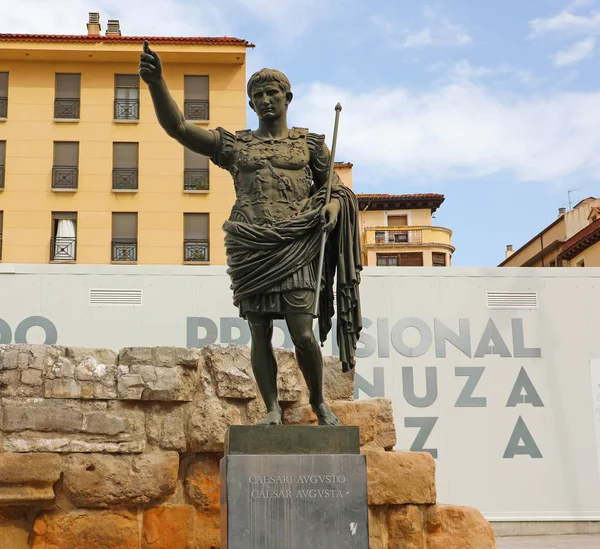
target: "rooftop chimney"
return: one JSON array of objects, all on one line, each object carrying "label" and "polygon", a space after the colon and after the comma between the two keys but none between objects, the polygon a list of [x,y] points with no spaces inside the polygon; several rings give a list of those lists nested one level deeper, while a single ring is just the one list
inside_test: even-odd
[{"label": "rooftop chimney", "polygon": [[565,207],[561,207],[560,209],[559,207],[558,213],[559,211],[558,215],[560,216],[565,214],[566,213],[566,209]]},{"label": "rooftop chimney", "polygon": [[506,247],[505,258],[507,259],[514,254],[513,247],[513,245],[507,245]]},{"label": "rooftop chimney", "polygon": [[121,36],[121,34],[120,25],[118,20],[109,20],[108,19],[107,24],[106,36]]},{"label": "rooftop chimney", "polygon": [[89,20],[87,26],[88,36],[95,36],[100,35],[101,26],[100,25],[100,17],[99,13],[89,12]]}]

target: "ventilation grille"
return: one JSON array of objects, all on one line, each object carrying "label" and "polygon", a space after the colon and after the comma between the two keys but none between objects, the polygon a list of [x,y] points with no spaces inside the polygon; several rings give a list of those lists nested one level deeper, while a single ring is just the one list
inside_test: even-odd
[{"label": "ventilation grille", "polygon": [[537,292],[511,292],[489,291],[486,294],[486,305],[488,309],[538,309],[538,296]]},{"label": "ventilation grille", "polygon": [[89,305],[104,306],[142,306],[142,289],[90,289],[89,294]]}]

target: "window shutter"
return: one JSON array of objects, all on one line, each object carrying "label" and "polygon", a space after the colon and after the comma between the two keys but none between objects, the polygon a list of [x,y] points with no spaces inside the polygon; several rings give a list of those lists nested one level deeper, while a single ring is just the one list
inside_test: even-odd
[{"label": "window shutter", "polygon": [[56,74],[56,99],[80,99],[80,74]]},{"label": "window shutter", "polygon": [[79,142],[54,142],[54,166],[77,166],[78,164]]},{"label": "window shutter", "polygon": [[114,168],[137,168],[138,164],[138,143],[113,143],[113,164]]},{"label": "window shutter", "polygon": [[137,213],[119,213],[112,213],[112,235],[113,239],[118,239],[122,238],[131,239],[137,239]]},{"label": "window shutter", "polygon": [[446,266],[446,255],[445,253],[437,252],[432,252],[432,262],[433,266]]},{"label": "window shutter", "polygon": [[139,75],[115,75],[115,86],[122,88],[139,88]]},{"label": "window shutter", "polygon": [[388,226],[407,226],[408,224],[408,219],[407,215],[388,215],[387,222],[388,222]]},{"label": "window shutter", "polygon": [[0,97],[4,98],[8,96],[8,72],[0,72]]},{"label": "window shutter", "polygon": [[208,157],[198,153],[196,153],[187,148],[184,148],[184,169],[208,169]]},{"label": "window shutter", "polygon": [[423,252],[408,252],[399,254],[400,258],[400,266],[423,266]]},{"label": "window shutter", "polygon": [[209,220],[208,214],[204,213],[190,213],[188,214],[184,214],[184,220],[185,240],[208,240]]},{"label": "window shutter", "polygon": [[208,91],[208,76],[184,76],[184,92],[186,100],[208,100],[209,96]]},{"label": "window shutter", "polygon": [[6,141],[0,141],[0,165],[3,166],[5,165],[6,144]]}]

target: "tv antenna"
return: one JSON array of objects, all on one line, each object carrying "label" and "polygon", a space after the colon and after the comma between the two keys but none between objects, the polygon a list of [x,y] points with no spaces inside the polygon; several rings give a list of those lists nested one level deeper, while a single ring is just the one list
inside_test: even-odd
[{"label": "tv antenna", "polygon": [[572,209],[572,207],[571,194],[576,191],[581,190],[580,188],[577,188],[573,189],[569,189],[568,192],[568,206],[570,212]]}]

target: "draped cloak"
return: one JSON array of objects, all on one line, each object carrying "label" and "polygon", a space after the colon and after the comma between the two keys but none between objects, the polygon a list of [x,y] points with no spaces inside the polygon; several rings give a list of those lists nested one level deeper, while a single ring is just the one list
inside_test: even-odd
[{"label": "draped cloak", "polygon": [[[229,219],[224,224],[226,254],[234,305],[238,306],[242,317],[246,316],[242,306],[244,299],[267,293],[304,268],[310,265],[316,273],[323,231],[319,215],[325,203],[326,184],[319,187],[313,183],[306,199],[301,200],[298,210],[293,216],[270,220],[266,223],[257,223],[235,214],[235,205]],[[334,312],[334,282],[337,308],[337,320],[336,335],[343,372],[354,369],[356,346],[362,327],[359,293],[360,273],[362,267],[357,200],[353,192],[342,184],[336,176],[331,195],[331,199],[337,199],[340,205],[340,211],[335,229],[329,235],[327,241],[318,311],[319,337],[322,345],[332,328]],[[234,146],[231,142],[232,134],[224,134],[225,130],[218,128],[215,132],[217,139],[224,137],[230,141],[229,159],[225,159],[224,146],[218,147],[213,162],[234,172]],[[328,152],[323,146],[324,136],[316,136],[322,147],[312,147],[310,151],[312,170],[328,171]],[[315,142],[314,134],[308,134]],[[237,137],[245,134],[239,131]]]}]

